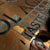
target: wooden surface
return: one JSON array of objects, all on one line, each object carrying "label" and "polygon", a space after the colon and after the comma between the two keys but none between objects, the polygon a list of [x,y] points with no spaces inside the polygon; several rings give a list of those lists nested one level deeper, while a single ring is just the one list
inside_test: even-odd
[{"label": "wooden surface", "polygon": [[[11,24],[11,29],[7,33],[3,35],[0,35],[0,50],[29,50],[29,45],[30,45],[30,43],[34,37],[33,36],[31,40],[26,39],[25,37],[20,34],[22,31],[24,31],[24,28],[22,29],[21,32],[19,33],[16,31],[17,30],[17,24],[15,22],[12,21],[12,22],[10,21],[10,24]],[[14,2],[12,3],[12,2],[2,2],[2,1],[0,1],[0,19],[4,20],[9,21],[10,19],[7,18],[7,17],[3,16],[3,14],[5,14],[8,15],[10,17],[14,16],[15,14],[18,15],[21,18],[21,21],[26,15],[29,14],[29,12],[35,7],[37,7],[35,5],[39,5],[41,3],[42,0],[39,0],[39,2],[38,2],[35,0],[36,1],[35,3],[30,3],[32,0],[29,1],[29,0],[27,0],[27,3],[29,3],[29,4],[26,4],[25,0],[18,0],[17,2]],[[49,46],[50,45],[50,41],[45,43],[45,45]],[[29,24],[30,20],[27,19],[27,20],[25,19],[25,21],[27,21]],[[23,9],[21,9],[20,7],[23,7]],[[34,15],[37,14],[34,12]],[[27,9],[25,9],[25,6]],[[44,4],[46,4],[46,2]],[[40,9],[38,9],[40,11]],[[20,23],[20,24],[22,24]],[[45,0],[46,1],[46,0]],[[37,3],[37,4],[36,3]],[[24,9],[24,10],[23,9]],[[24,11],[25,10],[25,11]],[[45,14],[45,13],[44,13]],[[30,15],[29,16],[30,16]],[[34,17],[33,17],[34,18]],[[19,28],[19,27],[18,27]]]}]

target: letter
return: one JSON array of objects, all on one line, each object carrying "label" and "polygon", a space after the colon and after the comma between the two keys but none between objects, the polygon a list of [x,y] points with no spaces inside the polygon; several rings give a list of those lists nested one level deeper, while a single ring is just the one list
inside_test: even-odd
[{"label": "letter", "polygon": [[36,30],[36,29],[29,27],[26,28],[31,32],[35,30]]},{"label": "letter", "polygon": [[33,28],[37,30],[38,29],[40,28],[40,24],[39,23],[35,23],[33,22],[32,21],[31,26],[33,26]]},{"label": "letter", "polygon": [[47,17],[44,15],[40,13],[37,17],[42,20],[45,20]]},{"label": "letter", "polygon": [[19,7],[26,13],[24,14],[28,14],[29,13],[25,10],[27,9],[33,9],[33,8],[22,6]]},{"label": "letter", "polygon": [[[34,1],[34,0],[32,0],[29,2],[29,0],[25,0],[25,3],[30,6],[35,6],[35,5],[38,5],[39,1],[36,0]],[[34,4],[36,4],[34,5]],[[28,1],[28,2],[27,2]],[[29,2],[29,3],[28,2]],[[31,3],[32,2],[32,3]]]},{"label": "letter", "polygon": [[28,33],[27,35],[27,31],[25,29],[24,33],[28,36],[32,38],[32,35],[31,37]]},{"label": "letter", "polygon": [[17,21],[5,14],[2,15],[8,18],[16,23],[20,21],[21,19],[20,17]]}]

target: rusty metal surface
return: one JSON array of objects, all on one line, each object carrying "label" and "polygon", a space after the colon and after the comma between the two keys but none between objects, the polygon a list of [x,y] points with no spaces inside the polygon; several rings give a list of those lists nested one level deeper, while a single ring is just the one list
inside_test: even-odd
[{"label": "rusty metal surface", "polygon": [[[9,22],[11,27],[10,27],[9,31],[5,34],[4,35],[0,35],[0,50],[29,50],[29,47],[31,40],[28,40],[33,38],[33,35],[32,34],[29,34],[31,32],[28,32],[28,34],[29,35],[31,35],[32,38],[28,38],[30,37],[26,35],[24,33],[23,35],[23,31],[26,29],[27,31],[27,28],[25,27],[30,26],[30,24],[33,20],[36,15],[37,17],[38,11],[41,11],[39,12],[47,16],[47,12],[46,9],[47,11],[50,7],[49,4],[50,6],[50,2],[47,1],[49,0],[37,0],[39,1],[35,0],[31,1],[33,0],[28,1],[30,0],[17,0],[17,2],[4,2],[0,1],[0,20],[5,20]],[[7,29],[7,28],[8,27],[3,25],[5,24],[2,25],[6,28],[4,29],[1,30],[3,31]],[[49,46],[50,44],[49,42],[46,42],[45,45]],[[0,23],[1,25],[1,21]],[[26,38],[24,37],[26,36]],[[35,12],[35,10],[36,10],[36,11]],[[46,12],[46,13],[45,14],[45,12]],[[20,19],[20,20],[19,21],[19,19]],[[0,29],[1,29],[1,28],[0,27]],[[18,28],[18,29],[17,30],[17,28]]]}]

